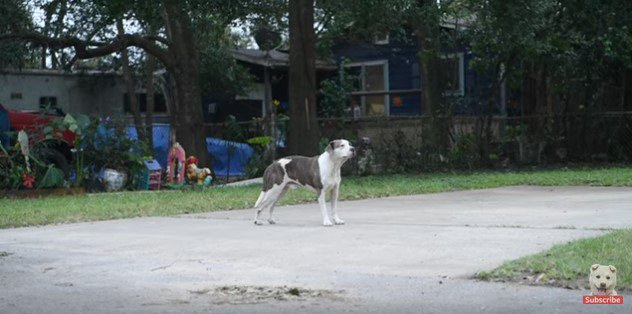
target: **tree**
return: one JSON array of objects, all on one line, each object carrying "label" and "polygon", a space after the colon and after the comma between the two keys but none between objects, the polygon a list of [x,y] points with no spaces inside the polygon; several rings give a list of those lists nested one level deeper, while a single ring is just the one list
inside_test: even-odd
[{"label": "tree", "polygon": [[441,20],[443,16],[438,6],[438,2],[434,0],[417,1],[418,2],[409,21],[415,27],[415,34],[420,52],[420,67],[422,79],[422,97],[425,108],[425,114],[430,117],[429,140],[429,144],[441,154],[445,154],[449,147],[449,140],[450,120],[451,114],[449,106],[443,101],[442,96],[445,89],[445,74],[441,62],[442,44],[441,35]]},{"label": "tree", "polygon": [[320,134],[318,123],[316,117],[316,94],[315,47],[316,43],[314,29],[314,0],[289,0],[290,51],[289,84],[290,119],[288,136],[290,153],[295,154],[309,155],[309,156],[318,154],[318,146]]},{"label": "tree", "polygon": [[[32,28],[31,17],[24,3],[11,0],[0,0],[0,34],[20,30]],[[12,42],[0,42],[0,69],[12,67],[15,68],[21,68],[25,66],[29,63],[30,55],[29,47],[26,46],[20,43]]]},{"label": "tree", "polygon": [[[201,103],[200,75],[199,70],[199,51],[191,13],[201,14],[210,11],[206,2],[193,0],[184,2],[172,0],[153,2],[144,0],[128,1],[101,1],[65,0],[65,9],[75,11],[63,13],[74,16],[75,20],[70,27],[63,26],[63,31],[51,34],[46,34],[25,28],[6,30],[0,35],[0,41],[18,40],[36,43],[53,51],[68,52],[71,47],[72,59],[68,64],[73,64],[75,60],[87,59],[105,56],[121,51],[129,47],[137,47],[155,57],[167,70],[173,79],[175,88],[175,105],[172,114],[177,139],[188,152],[197,156],[202,164],[211,164],[206,148],[204,125]],[[149,10],[160,12],[164,28],[161,35],[145,34],[138,28],[130,33],[117,34],[112,28],[116,19],[129,16],[142,20],[139,15]],[[221,13],[243,14],[244,9],[231,4],[219,2],[227,11]],[[45,6],[60,3],[56,0],[50,0]],[[224,14],[226,20],[235,15]]]},{"label": "tree", "polygon": [[391,33],[405,41],[411,32],[420,50],[419,61],[422,79],[422,90],[421,94],[426,115],[430,118],[430,126],[427,139],[430,146],[434,147],[438,153],[445,153],[449,147],[450,109],[443,96],[445,88],[446,75],[453,75],[457,73],[446,73],[444,65],[441,57],[447,47],[454,46],[453,38],[446,35],[442,27],[442,22],[446,17],[451,18],[457,13],[453,1],[419,0],[366,0],[330,1],[320,1],[320,15],[324,25],[323,38],[325,44],[331,44],[337,39],[372,41],[375,35],[387,33]]}]

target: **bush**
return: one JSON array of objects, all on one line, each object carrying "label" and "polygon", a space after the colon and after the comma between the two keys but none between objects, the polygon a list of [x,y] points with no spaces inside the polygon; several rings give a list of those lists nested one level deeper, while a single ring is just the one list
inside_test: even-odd
[{"label": "bush", "polygon": [[272,142],[272,138],[267,136],[260,137],[256,137],[248,139],[247,142],[254,149],[254,153],[248,162],[245,170],[246,174],[249,178],[253,178],[262,176],[266,168],[271,162],[270,143]]},{"label": "bush", "polygon": [[[127,172],[129,178],[134,178],[138,173],[144,169],[143,158],[144,152],[147,151],[147,144],[143,142],[133,140],[128,137],[126,129],[127,125],[124,120],[110,119],[109,117],[104,119],[92,119],[88,125],[82,130],[75,142],[75,156],[74,161],[76,176],[76,184],[81,186],[83,179],[90,179],[95,177],[101,169],[110,168],[121,171]],[[134,186],[133,180],[128,180],[128,186]]]}]

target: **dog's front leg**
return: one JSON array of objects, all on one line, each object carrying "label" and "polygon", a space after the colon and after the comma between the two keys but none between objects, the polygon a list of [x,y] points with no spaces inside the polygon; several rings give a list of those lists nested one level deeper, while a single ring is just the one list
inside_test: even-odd
[{"label": "dog's front leg", "polygon": [[341,225],[345,223],[343,220],[338,217],[337,212],[337,206],[339,194],[339,185],[337,184],[332,188],[331,195],[331,202],[332,216],[333,220],[336,225]]},{"label": "dog's front leg", "polygon": [[324,189],[319,191],[319,195],[318,200],[322,215],[323,219],[323,225],[326,226],[331,226],[333,225],[329,217],[326,204],[325,195],[326,193]]}]

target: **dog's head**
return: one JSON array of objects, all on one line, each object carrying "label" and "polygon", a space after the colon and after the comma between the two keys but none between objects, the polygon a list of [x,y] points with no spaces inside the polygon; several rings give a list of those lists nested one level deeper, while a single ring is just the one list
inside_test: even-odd
[{"label": "dog's head", "polygon": [[591,270],[590,277],[589,281],[592,286],[600,292],[604,292],[604,294],[606,290],[614,289],[616,285],[616,268],[611,265],[606,266],[604,265],[595,264],[591,266]]},{"label": "dog's head", "polygon": [[337,158],[341,159],[346,160],[355,156],[355,148],[351,145],[349,141],[344,139],[338,139],[330,142],[327,146],[326,150],[333,158]]}]

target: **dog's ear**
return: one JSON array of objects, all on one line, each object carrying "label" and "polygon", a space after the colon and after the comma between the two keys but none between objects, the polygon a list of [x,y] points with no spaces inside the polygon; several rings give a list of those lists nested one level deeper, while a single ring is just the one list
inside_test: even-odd
[{"label": "dog's ear", "polygon": [[616,268],[614,266],[610,265],[609,264],[609,269],[610,269],[612,273],[616,273]]},{"label": "dog's ear", "polygon": [[326,151],[331,154],[331,152],[332,154],[335,147],[335,141],[331,141],[327,146]]},{"label": "dog's ear", "polygon": [[591,267],[591,271],[593,271],[597,270],[600,265],[601,264],[593,264]]}]

